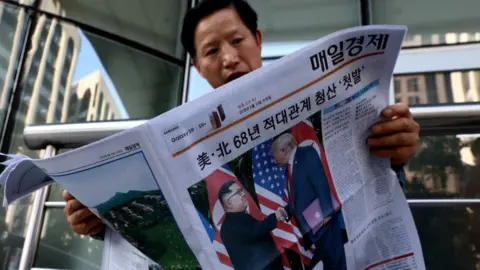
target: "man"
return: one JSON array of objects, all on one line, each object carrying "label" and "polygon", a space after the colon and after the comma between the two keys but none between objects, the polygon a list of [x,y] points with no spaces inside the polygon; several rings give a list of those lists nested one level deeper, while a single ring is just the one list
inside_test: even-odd
[{"label": "man", "polygon": [[310,264],[310,269],[313,269],[319,261],[323,261],[323,266],[325,270],[346,270],[346,260],[344,247],[343,234],[340,222],[339,206],[333,196],[323,167],[318,153],[312,145],[306,146],[297,146],[293,135],[289,133],[284,133],[277,138],[271,145],[271,152],[275,162],[281,166],[286,166],[287,178],[287,189],[289,197],[289,203],[286,209],[289,216],[294,216],[299,228],[302,233],[306,250],[313,244],[315,245],[314,255]]},{"label": "man", "polygon": [[[184,19],[181,41],[185,49],[191,56],[193,60],[193,64],[201,76],[207,80],[212,87],[217,88],[243,75],[260,68],[262,64],[261,54],[262,42],[262,33],[257,28],[257,16],[254,10],[245,2],[241,0],[203,0],[196,7],[188,11]],[[419,134],[419,126],[413,119],[408,107],[403,104],[395,104],[387,108],[383,113],[385,120],[372,127],[373,136],[367,140],[373,154],[390,158],[395,171],[400,172],[403,166],[410,158],[414,156],[418,146]],[[98,218],[67,192],[63,195],[67,202],[64,211],[70,225],[77,233],[87,235],[97,235],[102,233],[104,226]]]},{"label": "man", "polygon": [[248,202],[245,196],[246,191],[233,181],[228,181],[223,184],[219,190],[218,197],[225,211],[225,217],[220,230],[221,238],[231,260],[235,270],[249,269],[254,270],[282,270],[283,266],[280,254],[272,237],[271,233],[277,226],[277,221],[285,221],[286,216],[279,210],[271,214],[261,221],[254,219],[248,212]]}]

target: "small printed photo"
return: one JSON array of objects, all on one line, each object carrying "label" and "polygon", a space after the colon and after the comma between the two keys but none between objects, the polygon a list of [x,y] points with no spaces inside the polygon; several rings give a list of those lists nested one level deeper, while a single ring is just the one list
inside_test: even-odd
[{"label": "small printed photo", "polygon": [[348,239],[342,213],[342,207],[334,187],[322,142],[321,119],[321,111],[278,135],[260,144],[213,172],[204,179],[189,188],[189,193],[201,221],[220,263],[229,268],[238,269],[309,269],[322,265],[327,269],[333,265],[346,267],[345,245]]},{"label": "small printed photo", "polygon": [[57,177],[58,181],[67,189],[75,192],[74,196],[78,198],[108,225],[119,233],[129,242],[153,261],[158,263],[163,268],[159,268],[152,263],[152,269],[196,269],[199,264],[184,239],[145,157],[141,151],[101,165],[68,175]]},{"label": "small printed photo", "polygon": [[223,108],[223,105],[219,105],[216,109],[209,113],[210,124],[211,124],[213,130],[215,130],[221,127],[226,118],[225,112]]}]

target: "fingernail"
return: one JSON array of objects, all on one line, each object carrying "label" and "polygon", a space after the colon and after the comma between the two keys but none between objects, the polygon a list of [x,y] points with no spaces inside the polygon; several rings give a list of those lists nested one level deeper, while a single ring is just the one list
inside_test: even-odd
[{"label": "fingernail", "polygon": [[384,115],[388,117],[390,117],[393,113],[394,112],[390,109],[386,109],[384,112]]}]

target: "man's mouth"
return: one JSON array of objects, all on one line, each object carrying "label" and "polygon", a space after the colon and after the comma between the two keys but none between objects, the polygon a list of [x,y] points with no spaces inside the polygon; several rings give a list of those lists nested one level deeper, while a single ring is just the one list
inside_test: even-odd
[{"label": "man's mouth", "polygon": [[227,79],[228,81],[229,82],[230,82],[240,77],[241,77],[247,73],[245,72],[235,72],[231,74],[230,74]]}]

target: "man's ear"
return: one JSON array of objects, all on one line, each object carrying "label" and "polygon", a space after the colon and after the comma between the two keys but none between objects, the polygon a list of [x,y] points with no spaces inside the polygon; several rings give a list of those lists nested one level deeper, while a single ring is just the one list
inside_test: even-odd
[{"label": "man's ear", "polygon": [[201,75],[201,73],[199,67],[198,62],[196,58],[192,58],[192,64],[197,70]]},{"label": "man's ear", "polygon": [[257,44],[261,49],[262,46],[262,33],[259,29],[258,31],[257,29],[255,37]]}]

